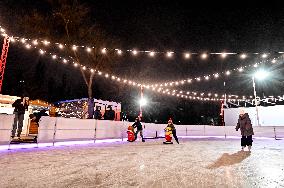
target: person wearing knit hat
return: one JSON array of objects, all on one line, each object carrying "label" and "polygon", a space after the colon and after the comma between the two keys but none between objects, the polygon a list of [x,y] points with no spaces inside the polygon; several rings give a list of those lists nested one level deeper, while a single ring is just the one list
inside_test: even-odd
[{"label": "person wearing knit hat", "polygon": [[179,142],[178,138],[176,134],[176,129],[171,118],[168,120],[168,125],[166,126],[171,127],[173,136],[178,144],[179,144]]},{"label": "person wearing knit hat", "polygon": [[251,121],[247,112],[246,114],[245,111],[243,108],[241,108],[237,125],[236,128],[236,130],[237,132],[239,128],[241,131],[241,136],[242,134],[241,142],[242,152],[247,145],[250,152],[252,144],[253,140],[252,139],[252,135],[254,135],[254,132],[252,126]]}]

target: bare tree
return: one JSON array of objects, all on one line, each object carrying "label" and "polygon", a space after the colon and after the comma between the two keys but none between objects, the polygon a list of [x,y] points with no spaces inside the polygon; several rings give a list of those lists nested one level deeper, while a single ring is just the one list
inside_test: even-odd
[{"label": "bare tree", "polygon": [[[94,23],[90,16],[90,10],[84,4],[80,4],[77,0],[45,0],[45,6],[50,8],[45,12],[32,7],[28,13],[24,11],[13,14],[11,19],[18,23],[13,25],[15,31],[19,31],[24,36],[42,38],[49,38],[51,41],[66,44],[66,49],[62,53],[66,56],[71,56],[75,61],[81,65],[95,69],[98,69],[106,71],[110,71],[112,67],[112,63],[114,62],[113,56],[109,55],[104,55],[100,52],[102,48],[111,46],[115,48],[114,41],[105,35],[100,28],[98,24]],[[81,73],[87,88],[87,92],[89,100],[90,102],[93,97],[93,86],[95,74],[84,70],[81,66],[80,68]],[[88,53],[82,49],[72,50],[72,45],[79,45],[77,46],[88,45],[94,47],[90,53]],[[92,103],[89,103],[89,113],[91,116],[93,108]],[[59,50],[55,48],[49,49],[53,51]]]}]

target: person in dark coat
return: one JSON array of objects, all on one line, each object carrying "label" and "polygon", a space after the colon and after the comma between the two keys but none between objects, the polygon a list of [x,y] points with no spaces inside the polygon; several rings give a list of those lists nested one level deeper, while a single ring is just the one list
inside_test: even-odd
[{"label": "person in dark coat", "polygon": [[137,138],[137,136],[139,132],[142,139],[142,142],[145,142],[143,135],[143,127],[141,123],[140,118],[137,117],[135,120],[135,122],[132,126],[133,128],[137,128],[136,132],[135,133],[135,141]]},{"label": "person in dark coat", "polygon": [[238,121],[236,128],[236,130],[237,132],[239,128],[241,131],[242,138],[241,139],[241,146],[243,151],[245,147],[248,146],[248,149],[250,152],[253,140],[252,139],[252,135],[254,135],[253,127],[252,126],[251,121],[248,114],[244,112],[243,108],[240,112],[239,118]]},{"label": "person in dark coat", "polygon": [[179,144],[179,142],[178,138],[176,134],[176,129],[172,121],[172,119],[169,119],[168,121],[168,125],[166,126],[171,127],[173,136],[178,144]]},{"label": "person in dark coat", "polygon": [[15,137],[16,129],[17,131],[17,136],[19,139],[22,131],[22,130],[24,118],[25,111],[28,110],[28,98],[26,97],[21,97],[21,99],[17,99],[12,105],[13,108],[14,106],[14,113],[15,115],[14,119],[13,128],[11,133],[11,137],[13,138]]}]

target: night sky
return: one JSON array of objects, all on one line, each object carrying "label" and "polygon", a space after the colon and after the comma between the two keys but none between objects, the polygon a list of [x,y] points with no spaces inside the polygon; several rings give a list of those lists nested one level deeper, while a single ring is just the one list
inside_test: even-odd
[{"label": "night sky", "polygon": [[[79,4],[84,4],[90,10],[86,24],[95,23],[108,36],[116,41],[116,45],[123,50],[132,49],[161,51],[165,52],[169,50],[177,52],[174,58],[168,59],[164,55],[159,55],[154,58],[150,58],[145,54],[141,54],[137,57],[127,54],[113,60],[115,64],[106,71],[135,81],[150,83],[162,82],[215,73],[261,61],[260,56],[251,56],[242,61],[236,54],[222,60],[220,56],[212,55],[206,60],[201,60],[199,56],[195,55],[189,60],[185,60],[181,54],[187,51],[199,53],[208,52],[265,53],[270,53],[270,58],[280,56],[275,52],[284,51],[284,9],[253,8],[195,8],[180,1],[105,1],[78,1]],[[41,99],[51,102],[55,102],[61,100],[87,97],[87,90],[80,72],[72,67],[52,62],[48,59],[39,56],[38,52],[21,48],[15,44],[10,45],[4,79],[3,94],[18,95],[24,92],[33,99]],[[184,123],[202,123],[201,116],[212,117],[217,117],[220,112],[220,102],[206,102],[188,101],[178,98],[156,94],[147,90],[145,94],[150,103],[145,108],[145,120],[150,121],[158,120],[162,122],[171,117]],[[137,102],[139,95],[139,89],[118,84],[95,76],[93,88],[94,97],[121,102],[124,111],[133,116],[138,114],[139,108]],[[229,77],[222,77],[217,80],[182,86],[177,89],[200,91],[216,93],[234,93],[240,95],[253,95],[251,76],[253,70],[249,70],[242,74],[234,74]],[[16,29],[20,16],[16,20],[10,16],[34,9],[42,13],[50,11],[49,1],[21,1],[1,1],[0,6],[0,24],[13,34],[19,36],[26,36],[26,31],[22,33]],[[262,83],[257,83],[257,92],[261,95],[283,95],[283,66],[282,61],[275,65],[267,62],[263,68],[273,73],[270,79]],[[20,84],[21,79],[25,81],[24,85]],[[38,36],[35,31],[31,36]],[[222,86],[225,80],[226,87]],[[76,43],[81,44],[82,40]],[[48,22],[45,27],[49,27]]]}]

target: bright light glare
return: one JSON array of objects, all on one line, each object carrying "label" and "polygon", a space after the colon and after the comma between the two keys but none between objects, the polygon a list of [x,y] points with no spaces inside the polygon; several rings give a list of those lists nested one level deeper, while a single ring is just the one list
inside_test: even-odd
[{"label": "bright light glare", "polygon": [[260,80],[263,80],[270,75],[269,74],[268,72],[263,70],[261,70],[257,71],[254,75],[254,77]]},{"label": "bright light glare", "polygon": [[146,99],[145,98],[141,98],[139,102],[141,106],[145,106],[147,103]]}]

